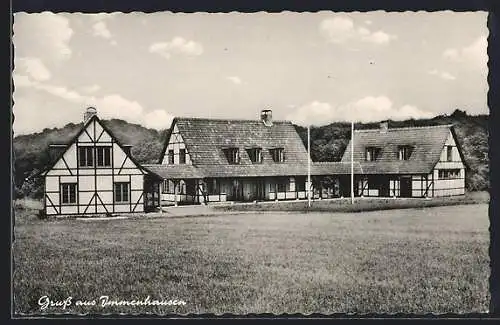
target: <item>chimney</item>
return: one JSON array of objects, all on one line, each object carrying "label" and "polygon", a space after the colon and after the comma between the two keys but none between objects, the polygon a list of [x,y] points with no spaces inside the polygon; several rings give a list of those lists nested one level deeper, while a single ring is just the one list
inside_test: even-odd
[{"label": "chimney", "polygon": [[268,109],[266,109],[261,111],[261,120],[264,124],[266,126],[271,126],[273,125],[272,120],[272,110]]},{"label": "chimney", "polygon": [[92,116],[97,115],[97,111],[96,108],[92,107],[88,107],[86,110],[86,112],[84,114],[84,123],[86,123]]},{"label": "chimney", "polygon": [[388,130],[389,125],[389,121],[387,120],[385,121],[380,122],[380,133],[386,133]]}]

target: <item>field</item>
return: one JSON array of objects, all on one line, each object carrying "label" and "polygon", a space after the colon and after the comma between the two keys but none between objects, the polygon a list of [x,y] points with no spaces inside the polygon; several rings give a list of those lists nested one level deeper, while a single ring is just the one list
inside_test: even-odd
[{"label": "field", "polygon": [[[236,215],[225,212],[218,216],[166,217],[153,217],[116,220],[38,220],[34,215],[36,206],[21,202],[16,205],[13,284],[16,314],[69,313],[221,313],[245,314],[250,313],[405,313],[487,312],[489,301],[488,204],[476,204],[353,213],[330,213],[254,212]],[[182,306],[75,306],[75,300],[93,301],[104,295],[117,300],[144,299],[147,295],[156,300],[181,299],[187,303]],[[53,300],[63,300],[71,295],[73,304],[64,309],[57,306],[41,311],[37,301],[46,294]]]}]

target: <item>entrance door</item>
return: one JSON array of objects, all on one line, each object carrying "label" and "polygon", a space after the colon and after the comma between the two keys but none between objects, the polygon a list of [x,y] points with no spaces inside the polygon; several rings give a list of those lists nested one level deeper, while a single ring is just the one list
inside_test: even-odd
[{"label": "entrance door", "polygon": [[380,179],[379,196],[382,197],[389,197],[390,195],[390,181],[387,177],[381,176]]},{"label": "entrance door", "polygon": [[159,206],[160,194],[160,183],[156,182],[150,177],[146,176],[144,179],[144,190],[143,194],[144,210],[146,212],[154,211],[155,207]]},{"label": "entrance door", "polygon": [[242,200],[243,193],[242,192],[241,182],[237,179],[234,179],[233,182],[232,190],[232,194],[233,200],[238,201]]},{"label": "entrance door", "polygon": [[400,193],[401,197],[411,197],[412,191],[412,187],[411,176],[405,176],[400,178]]},{"label": "entrance door", "polygon": [[264,200],[265,198],[265,183],[264,179],[258,179],[256,183],[257,188],[256,195],[256,199],[259,200]]}]

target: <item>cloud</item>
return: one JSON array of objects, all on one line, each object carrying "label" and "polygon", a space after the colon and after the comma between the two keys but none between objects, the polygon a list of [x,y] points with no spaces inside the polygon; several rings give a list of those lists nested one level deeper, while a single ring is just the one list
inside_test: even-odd
[{"label": "cloud", "polygon": [[37,81],[45,81],[51,79],[51,73],[43,63],[41,59],[34,57],[25,57],[21,58],[17,58],[14,60],[19,62],[15,62],[16,70],[19,68],[25,71],[32,78]]},{"label": "cloud", "polygon": [[469,45],[459,49],[455,48],[449,48],[444,51],[442,55],[444,58],[454,62],[460,63],[464,63],[475,69],[477,69],[486,74],[488,67],[487,68],[488,57],[487,50],[488,42],[486,36],[479,36],[474,42]]},{"label": "cloud", "polygon": [[445,80],[455,80],[456,78],[456,77],[449,73],[445,71],[440,71],[436,69],[435,69],[428,71],[428,74],[437,76]]},{"label": "cloud", "polygon": [[229,76],[227,77],[226,78],[226,79],[237,85],[238,85],[242,84],[242,80],[239,77],[235,76]]},{"label": "cloud", "polygon": [[100,37],[107,39],[111,39],[112,37],[112,35],[104,21],[98,21],[92,26],[94,35]]},{"label": "cloud", "polygon": [[114,46],[117,45],[117,41],[115,40],[113,35],[109,29],[106,20],[110,20],[111,16],[96,16],[99,18],[96,18],[92,19],[97,21],[92,25],[93,35],[110,41],[110,44]]},{"label": "cloud", "polygon": [[368,96],[352,102],[334,107],[328,103],[318,101],[314,101],[298,108],[287,116],[287,119],[299,125],[325,125],[337,121],[341,121],[348,122],[352,120],[359,122],[372,122],[387,119],[398,120],[402,120],[410,118],[430,118],[434,114],[422,110],[413,105],[404,105],[398,108],[394,107],[392,101],[386,96]]},{"label": "cloud", "polygon": [[[74,33],[65,14],[56,14],[49,12],[26,14],[28,13],[15,13],[14,20],[14,31],[13,38],[16,49],[16,55],[19,51],[29,53],[27,56],[45,59],[62,60],[70,58],[72,53],[69,43]],[[23,53],[20,55],[27,55]]]},{"label": "cloud", "polygon": [[121,13],[118,12],[114,12],[110,13],[98,13],[86,14],[87,17],[94,21],[102,21],[107,19],[111,19]]},{"label": "cloud", "polygon": [[377,44],[382,44],[389,43],[391,40],[396,38],[396,36],[390,35],[380,30],[378,31],[370,34],[363,37],[364,40]]},{"label": "cloud", "polygon": [[158,130],[165,129],[169,128],[172,121],[174,117],[172,115],[168,114],[163,110],[155,110],[146,114],[144,117],[144,126]]},{"label": "cloud", "polygon": [[81,88],[82,91],[88,93],[93,93],[97,91],[102,88],[99,85],[95,84],[91,85],[90,85],[82,87]]},{"label": "cloud", "polygon": [[168,60],[172,54],[182,54],[190,56],[200,56],[203,52],[203,48],[202,44],[194,41],[188,41],[181,37],[175,37],[169,42],[159,42],[151,44],[148,52],[158,54],[162,56]]},{"label": "cloud", "polygon": [[381,30],[374,32],[370,31],[367,27],[356,27],[352,19],[344,16],[324,19],[320,24],[319,28],[321,33],[329,42],[336,43],[343,43],[351,40],[355,40],[373,43],[376,44],[387,44],[392,40],[398,38],[394,35],[391,35]]},{"label": "cloud", "polygon": [[[99,117],[106,119],[115,118],[126,120],[133,123],[139,123],[152,128],[163,129],[168,128],[173,117],[162,110],[156,110],[146,114],[144,109],[140,103],[136,101],[128,99],[119,94],[110,94],[98,97],[83,94],[64,86],[42,83],[32,79],[28,76],[16,73],[13,76],[15,87],[29,87],[46,93],[59,98],[83,109],[84,107],[91,106],[98,108]],[[82,112],[79,111],[74,114],[65,113],[65,117],[73,119],[72,122],[78,121],[79,117]],[[81,88],[87,92],[87,93],[96,91],[101,88],[98,84]]]}]

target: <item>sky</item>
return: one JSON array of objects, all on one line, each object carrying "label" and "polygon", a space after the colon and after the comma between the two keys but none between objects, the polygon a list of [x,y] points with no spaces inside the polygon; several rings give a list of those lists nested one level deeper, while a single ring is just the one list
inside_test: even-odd
[{"label": "sky", "polygon": [[487,79],[487,12],[396,12],[338,13],[324,11],[315,13],[172,13],[168,12],[93,14],[71,13],[15,13],[13,27],[14,63],[13,78],[14,135],[31,133],[82,121],[85,108],[95,106],[101,119],[117,118],[160,130],[168,128],[174,116],[243,119],[258,119],[261,109],[271,109],[275,120],[289,120],[300,125],[321,125],[343,121],[370,122],[388,119],[427,118],[461,109],[470,114],[488,114],[487,99],[488,84]]}]

